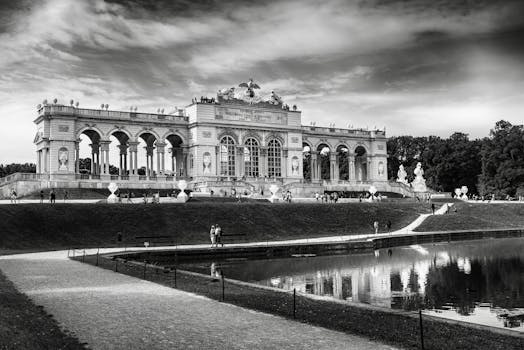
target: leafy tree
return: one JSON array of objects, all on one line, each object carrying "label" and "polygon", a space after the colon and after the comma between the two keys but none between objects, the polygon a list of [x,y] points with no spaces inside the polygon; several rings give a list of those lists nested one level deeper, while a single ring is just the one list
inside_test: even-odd
[{"label": "leafy tree", "polygon": [[4,177],[14,173],[20,172],[21,173],[36,173],[36,164],[32,163],[22,163],[24,164],[16,163],[12,163],[10,164],[5,164],[7,165],[0,164],[0,177]]},{"label": "leafy tree", "polygon": [[513,125],[506,121],[502,120],[496,123],[495,128],[491,130],[490,137],[484,140],[481,150],[482,164],[482,172],[479,183],[480,191],[483,194],[494,194],[497,196],[513,196],[517,194],[517,189],[524,186],[524,125]]}]

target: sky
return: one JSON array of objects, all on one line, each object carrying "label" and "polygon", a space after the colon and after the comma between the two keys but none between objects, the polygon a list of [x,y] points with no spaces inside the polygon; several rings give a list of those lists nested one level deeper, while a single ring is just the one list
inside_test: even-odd
[{"label": "sky", "polygon": [[0,0],[0,163],[35,162],[35,148],[32,142],[35,134],[36,106],[45,99],[56,99],[67,105],[72,98],[84,108],[98,108],[102,102],[109,104],[111,110],[129,110],[130,106],[137,106],[140,112],[155,112],[159,107],[169,111],[188,105],[193,97],[214,96],[217,90],[231,87],[252,78],[261,86],[261,95],[269,95],[273,89],[289,105],[297,104],[302,113],[303,124],[329,125],[334,122],[337,127],[386,128],[387,136],[411,135],[448,137],[455,131],[467,133],[471,138],[486,137],[497,120],[504,119],[522,125],[524,118],[524,0],[379,0],[357,1],[327,0],[238,1],[100,0]]}]

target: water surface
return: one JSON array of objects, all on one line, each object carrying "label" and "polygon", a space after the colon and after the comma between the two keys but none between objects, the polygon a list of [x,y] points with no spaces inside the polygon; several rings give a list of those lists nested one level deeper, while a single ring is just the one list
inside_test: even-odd
[{"label": "water surface", "polygon": [[514,330],[524,333],[524,238],[511,238],[413,246],[379,250],[373,254],[283,258],[259,260],[230,260],[186,265],[184,268],[219,276],[222,272],[226,277],[278,288],[327,297],[395,309],[416,310],[421,307],[425,313],[441,317]]}]

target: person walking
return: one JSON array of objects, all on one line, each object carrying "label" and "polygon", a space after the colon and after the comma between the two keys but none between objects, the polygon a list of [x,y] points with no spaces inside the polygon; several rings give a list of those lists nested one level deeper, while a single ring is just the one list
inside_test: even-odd
[{"label": "person walking", "polygon": [[43,204],[44,196],[44,192],[42,189],[40,192],[40,204]]},{"label": "person walking", "polygon": [[222,228],[217,224],[215,226],[216,246],[217,248],[220,243],[223,248],[222,234]]},{"label": "person walking", "polygon": [[378,221],[374,221],[373,227],[374,225],[375,234],[378,234],[379,228],[379,223]]},{"label": "person walking", "polygon": [[392,224],[390,220],[388,220],[386,224],[386,227],[388,234],[391,230]]},{"label": "person walking", "polygon": [[11,193],[11,198],[10,196],[11,202],[12,204],[16,204],[17,198],[17,194],[15,190],[13,189]]},{"label": "person walking", "polygon": [[50,192],[50,203],[55,203],[56,201],[56,195],[54,191],[54,190],[53,188]]},{"label": "person walking", "polygon": [[435,204],[433,203],[431,204],[432,214],[435,215]]},{"label": "person walking", "polygon": [[64,190],[64,204],[68,198],[69,195],[67,190]]},{"label": "person walking", "polygon": [[215,231],[216,233],[215,227],[216,226],[212,225],[210,231],[210,235],[211,247],[214,247],[216,243],[216,236]]}]

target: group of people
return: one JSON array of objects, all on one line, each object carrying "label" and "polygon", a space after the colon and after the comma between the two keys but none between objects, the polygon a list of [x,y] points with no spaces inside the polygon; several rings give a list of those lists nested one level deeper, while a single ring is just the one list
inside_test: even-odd
[{"label": "group of people", "polygon": [[221,227],[217,224],[213,225],[212,224],[210,231],[210,235],[211,247],[218,247],[219,243],[222,246],[224,246],[222,239],[223,232]]},{"label": "group of people", "polygon": [[16,190],[12,189],[14,190],[11,191],[10,198],[12,204],[16,204],[17,200],[17,194]]},{"label": "group of people", "polygon": [[316,201],[322,200],[320,201],[323,203],[337,203],[339,198],[339,196],[337,192],[333,192],[329,194],[327,193],[320,194],[317,192],[316,191],[315,196]]},{"label": "group of people", "polygon": [[292,197],[291,191],[288,190],[288,191],[283,192],[282,194],[282,198],[284,202],[291,203]]}]

